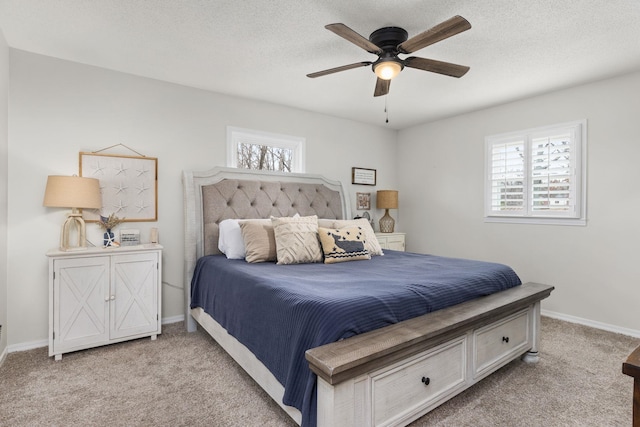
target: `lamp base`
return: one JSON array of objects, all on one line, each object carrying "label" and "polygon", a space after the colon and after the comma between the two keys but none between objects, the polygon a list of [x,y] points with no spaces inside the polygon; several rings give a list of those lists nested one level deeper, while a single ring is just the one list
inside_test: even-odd
[{"label": "lamp base", "polygon": [[385,215],[379,220],[380,232],[385,233],[393,233],[394,231],[395,221],[389,214],[389,209],[385,209]]},{"label": "lamp base", "polygon": [[[86,250],[86,226],[81,213],[78,213],[75,209],[68,215],[67,219],[63,225],[61,232],[60,249],[62,251],[79,251]],[[75,246],[71,246],[70,241],[71,227],[77,228],[77,241]]]}]

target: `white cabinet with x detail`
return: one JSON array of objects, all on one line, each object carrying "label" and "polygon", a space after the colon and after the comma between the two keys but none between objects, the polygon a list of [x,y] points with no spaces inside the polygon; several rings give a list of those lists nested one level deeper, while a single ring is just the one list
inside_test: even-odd
[{"label": "white cabinet with x detail", "polygon": [[56,250],[48,252],[49,262],[49,355],[60,361],[63,353],[149,336],[154,340],[161,332],[161,254],[162,246],[154,244],[115,248],[97,248],[79,252],[67,252]]}]

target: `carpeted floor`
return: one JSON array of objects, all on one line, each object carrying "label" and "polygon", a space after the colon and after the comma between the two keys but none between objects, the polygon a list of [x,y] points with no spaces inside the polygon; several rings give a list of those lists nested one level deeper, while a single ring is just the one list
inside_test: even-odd
[{"label": "carpeted floor", "polygon": [[[216,343],[203,332],[185,333],[182,323],[164,325],[162,335],[155,341],[144,339],[64,355],[61,363],[48,358],[46,348],[10,354],[0,368],[0,426],[244,426],[295,426],[294,422],[236,365]],[[542,326],[541,359],[537,366],[515,361],[412,424],[419,426],[631,426],[632,379],[621,373],[621,365],[631,351],[640,344],[638,339],[543,317]]]}]

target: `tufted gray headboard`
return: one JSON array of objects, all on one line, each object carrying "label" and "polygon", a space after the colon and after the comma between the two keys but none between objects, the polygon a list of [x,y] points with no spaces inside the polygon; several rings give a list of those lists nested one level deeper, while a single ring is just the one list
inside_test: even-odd
[{"label": "tufted gray headboard", "polygon": [[204,255],[218,254],[218,225],[222,220],[232,218],[268,218],[272,216],[293,216],[296,212],[302,216],[316,215],[320,218],[335,219],[350,219],[350,210],[347,196],[341,182],[329,180],[319,175],[281,173],[218,167],[210,170],[201,172],[183,171],[185,243],[185,298],[186,308],[185,317],[189,331],[195,329],[195,323],[190,315],[190,284],[197,260]]}]

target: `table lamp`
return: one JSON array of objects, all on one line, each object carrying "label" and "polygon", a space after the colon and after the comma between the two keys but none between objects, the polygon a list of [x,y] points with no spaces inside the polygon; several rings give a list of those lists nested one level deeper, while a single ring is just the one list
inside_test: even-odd
[{"label": "table lamp", "polygon": [[389,209],[398,209],[398,191],[394,190],[379,190],[377,193],[377,209],[385,209],[385,214],[379,221],[380,231],[383,233],[390,233],[394,232],[395,221],[389,214]]},{"label": "table lamp", "polygon": [[[77,209],[87,208],[98,209],[102,207],[102,201],[98,179],[74,176],[49,176],[47,182],[44,199],[43,206],[48,207],[56,207],[71,208],[72,212],[68,216],[62,227],[60,242],[60,250],[66,251],[75,250],[86,250],[86,227],[81,213]],[[77,228],[77,245],[71,245],[70,240],[70,232],[73,227]]]}]

